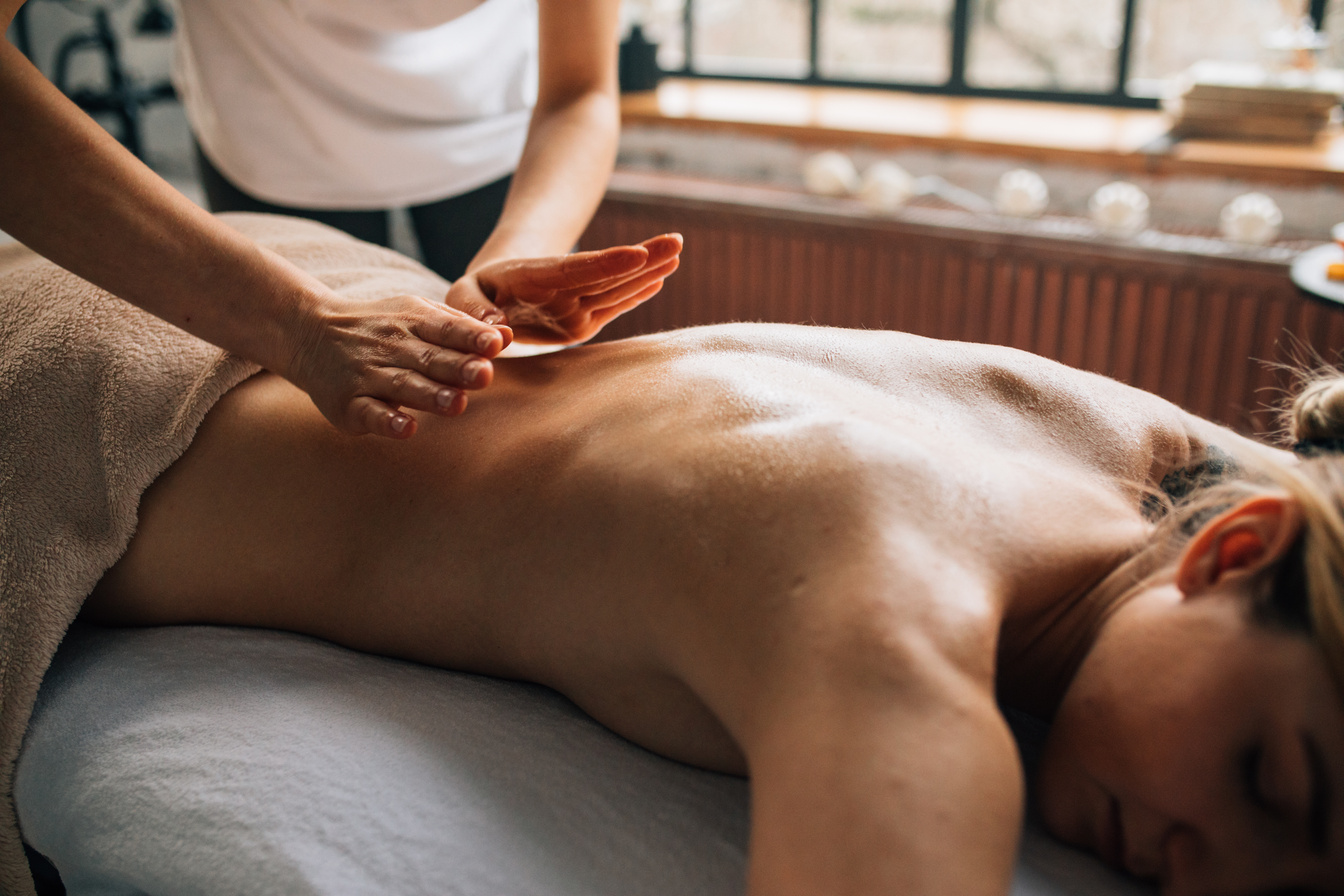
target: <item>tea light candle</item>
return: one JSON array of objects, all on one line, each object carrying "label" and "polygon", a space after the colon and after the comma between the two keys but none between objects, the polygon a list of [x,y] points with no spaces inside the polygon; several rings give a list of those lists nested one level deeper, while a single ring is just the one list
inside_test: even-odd
[{"label": "tea light candle", "polygon": [[1149,203],[1147,195],[1137,186],[1129,182],[1117,181],[1105,185],[1097,190],[1089,201],[1089,210],[1094,224],[1104,233],[1111,236],[1128,238],[1136,235],[1147,227]]},{"label": "tea light candle", "polygon": [[1036,172],[1025,169],[1015,169],[1005,173],[999,180],[994,198],[995,210],[1001,215],[1026,218],[1037,217],[1044,211],[1048,203],[1049,193],[1046,183]]},{"label": "tea light candle", "polygon": [[1263,245],[1274,242],[1278,237],[1283,220],[1282,213],[1274,201],[1266,195],[1257,192],[1239,195],[1223,208],[1220,215],[1220,229],[1225,238],[1232,241],[1253,245]]},{"label": "tea light candle", "polygon": [[896,163],[883,161],[871,165],[865,173],[858,194],[867,207],[876,212],[892,212],[904,205],[914,193],[914,179],[905,169]]},{"label": "tea light candle", "polygon": [[812,156],[805,162],[803,172],[804,182],[808,191],[816,194],[830,196],[842,196],[850,194],[857,190],[860,182],[857,170],[847,155],[837,151],[825,151]]}]

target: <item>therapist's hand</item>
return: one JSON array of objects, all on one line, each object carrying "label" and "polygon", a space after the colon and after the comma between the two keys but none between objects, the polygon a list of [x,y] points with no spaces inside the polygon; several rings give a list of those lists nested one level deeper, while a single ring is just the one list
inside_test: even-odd
[{"label": "therapist's hand", "polygon": [[542,258],[507,259],[487,264],[457,280],[446,295],[446,304],[485,316],[492,307],[507,313],[507,323],[520,342],[566,345],[589,340],[612,320],[652,297],[662,288],[664,279],[677,269],[683,240],[679,234],[667,234],[651,238],[636,246],[623,246]]},{"label": "therapist's hand", "polygon": [[[461,413],[467,405],[466,390],[485,388],[494,376],[490,360],[513,339],[508,327],[492,325],[461,311],[418,296],[402,295],[371,301],[352,301],[327,291],[308,303],[292,338],[291,363],[280,373],[309,394],[320,411],[337,428],[351,434],[370,433],[396,439],[412,437],[417,421],[404,408],[451,416]],[[485,311],[483,317],[503,321],[502,313]]]}]

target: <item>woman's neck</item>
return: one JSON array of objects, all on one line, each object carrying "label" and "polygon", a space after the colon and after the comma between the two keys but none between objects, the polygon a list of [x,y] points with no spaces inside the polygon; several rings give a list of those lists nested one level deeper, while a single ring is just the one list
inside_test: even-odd
[{"label": "woman's neck", "polygon": [[1146,544],[1130,543],[1116,546],[1108,562],[1098,562],[1091,577],[1080,580],[1077,586],[1046,602],[1036,597],[1027,601],[1027,612],[1008,613],[1001,628],[997,667],[998,696],[1003,703],[1049,721],[1077,671],[1111,615],[1151,580],[1153,558]]}]

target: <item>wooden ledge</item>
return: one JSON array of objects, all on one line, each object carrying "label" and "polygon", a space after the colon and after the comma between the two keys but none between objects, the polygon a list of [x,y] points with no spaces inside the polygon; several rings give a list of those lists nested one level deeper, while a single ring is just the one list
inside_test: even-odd
[{"label": "wooden ledge", "polygon": [[669,78],[654,92],[624,94],[621,100],[624,125],[659,125],[783,137],[801,142],[836,145],[859,143],[886,149],[919,148],[1016,157],[1037,162],[1085,165],[1132,173],[1227,177],[1284,185],[1344,185],[1344,135],[1337,126],[1310,146],[1187,139],[1166,146],[1167,117],[1161,112],[1038,102],[935,96],[891,91]]},{"label": "wooden ledge", "polygon": [[732,182],[664,172],[617,170],[611,177],[606,195],[607,203],[654,210],[657,215],[674,208],[679,213],[727,214],[741,220],[760,218],[781,226],[796,224],[858,229],[869,233],[926,234],[935,229],[948,238],[962,239],[986,246],[1030,246],[1034,252],[1084,244],[1093,259],[1109,259],[1121,265],[1165,258],[1174,263],[1268,272],[1287,279],[1288,268],[1299,253],[1320,243],[1312,241],[1283,241],[1267,246],[1244,246],[1219,239],[1215,235],[1148,230],[1133,239],[1112,239],[1099,234],[1087,220],[1068,216],[1045,216],[1034,220],[975,213],[947,205],[934,197],[918,197],[894,214],[872,213],[858,199],[817,196],[781,187]]}]

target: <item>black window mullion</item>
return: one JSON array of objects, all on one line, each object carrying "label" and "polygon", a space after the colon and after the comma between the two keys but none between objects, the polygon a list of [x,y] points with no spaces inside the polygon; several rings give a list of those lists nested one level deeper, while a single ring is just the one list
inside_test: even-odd
[{"label": "black window mullion", "polygon": [[822,0],[810,0],[809,43],[809,73],[808,80],[815,82],[820,80],[819,58],[820,30],[820,7]]},{"label": "black window mullion", "polygon": [[1125,0],[1124,12],[1121,37],[1117,51],[1115,93],[1116,97],[1124,97],[1128,95],[1127,90],[1133,45],[1133,40],[1137,15],[1137,0]]},{"label": "black window mullion", "polygon": [[1310,0],[1308,14],[1317,29],[1323,28],[1328,2],[1328,0]]},{"label": "black window mullion", "polygon": [[695,68],[693,61],[693,26],[694,22],[693,9],[695,0],[685,0],[683,11],[683,46],[684,50],[683,73],[693,73]]},{"label": "black window mullion", "polygon": [[970,30],[971,0],[954,0],[951,25],[951,43],[950,68],[947,89],[953,92],[960,92],[966,90],[966,68]]}]

